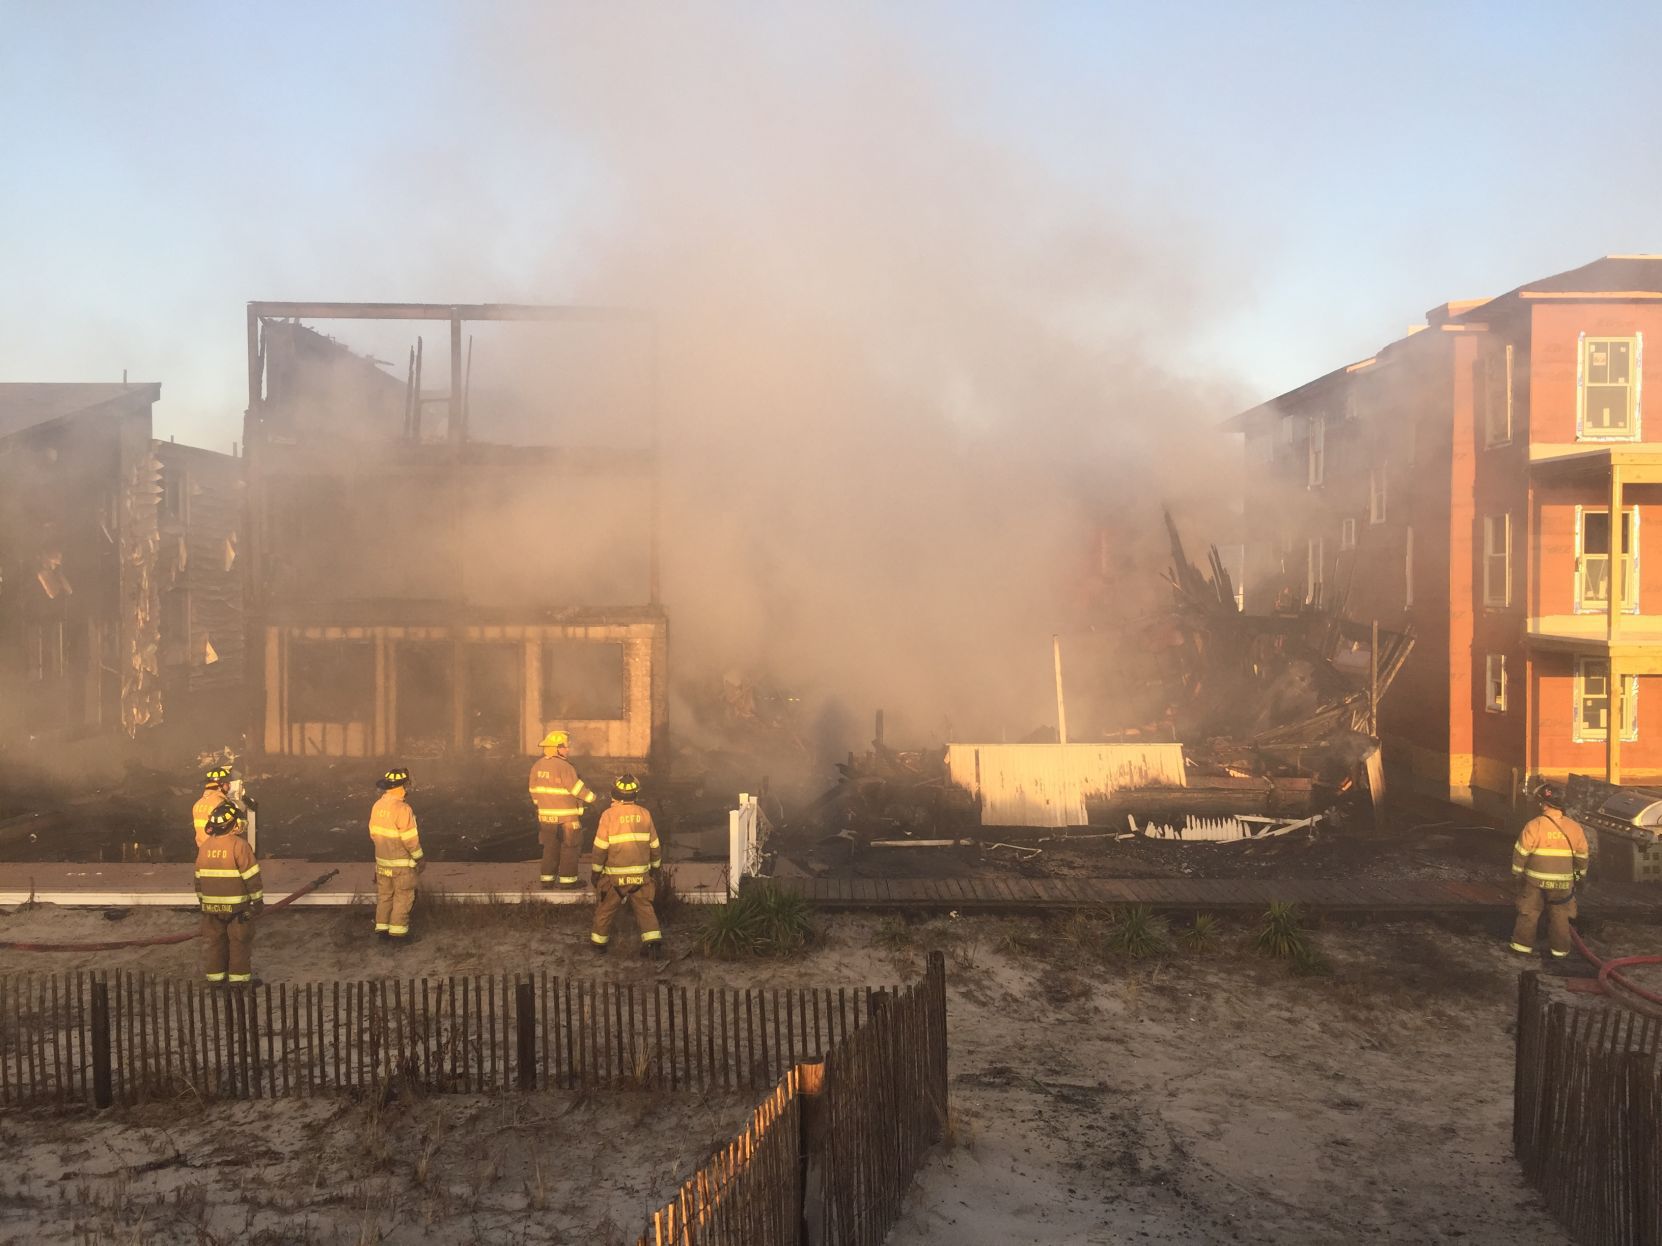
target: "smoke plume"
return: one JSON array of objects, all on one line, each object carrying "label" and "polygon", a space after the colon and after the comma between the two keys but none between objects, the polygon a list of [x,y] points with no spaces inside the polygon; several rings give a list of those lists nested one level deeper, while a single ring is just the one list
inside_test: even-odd
[{"label": "smoke plume", "polygon": [[878,706],[911,738],[1015,737],[1054,719],[1048,635],[1091,627],[1159,600],[1163,500],[1203,526],[1223,510],[1233,447],[1214,427],[1241,399],[1191,348],[1221,294],[1208,259],[1174,222],[1121,205],[1111,164],[1073,170],[990,136],[972,78],[923,59],[895,22],[842,7],[748,23],[737,6],[619,6],[527,10],[505,25],[495,5],[470,50],[519,123],[502,142],[534,185],[576,180],[582,191],[550,203],[550,253],[525,295],[642,306],[658,316],[665,503],[664,585],[679,675],[737,669],[803,692],[824,724],[828,749],[853,744]]}]

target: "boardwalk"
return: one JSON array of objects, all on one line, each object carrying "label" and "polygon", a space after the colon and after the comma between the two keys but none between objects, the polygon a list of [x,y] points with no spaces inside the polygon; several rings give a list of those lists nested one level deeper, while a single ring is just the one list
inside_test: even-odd
[{"label": "boardwalk", "polygon": [[[1318,911],[1392,914],[1475,913],[1511,911],[1514,891],[1509,879],[1477,883],[1419,879],[1390,880],[1142,879],[1081,878],[1065,879],[849,879],[781,879],[778,884],[822,908],[927,912],[962,912],[1067,910],[1142,903],[1156,909],[1221,911],[1262,908],[1274,901],[1290,901]],[[1601,884],[1588,887],[1582,894],[1583,911],[1604,916],[1646,916],[1662,911],[1662,886],[1639,884]]]}]

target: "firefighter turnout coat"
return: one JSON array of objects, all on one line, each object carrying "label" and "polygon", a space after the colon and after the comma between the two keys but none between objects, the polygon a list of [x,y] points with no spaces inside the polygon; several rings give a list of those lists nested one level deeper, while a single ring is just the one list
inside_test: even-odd
[{"label": "firefighter turnout coat", "polygon": [[595,835],[592,867],[595,874],[620,886],[636,885],[645,881],[649,873],[661,867],[661,846],[652,816],[648,810],[635,803],[619,801],[613,803],[602,813]]},{"label": "firefighter turnout coat", "polygon": [[199,850],[195,870],[195,885],[202,911],[213,916],[241,915],[257,902],[263,902],[263,883],[253,850],[242,835],[229,832],[209,836]]},{"label": "firefighter turnout coat", "polygon": [[416,816],[406,799],[403,787],[386,790],[373,805],[369,821],[369,830],[374,850],[377,874],[387,874],[404,870],[413,870],[423,859]]},{"label": "firefighter turnout coat", "polygon": [[529,778],[529,791],[538,811],[539,822],[546,825],[580,817],[586,807],[595,801],[597,794],[586,786],[568,760],[558,756],[543,756],[532,765]]},{"label": "firefighter turnout coat", "polygon": [[192,815],[196,849],[200,850],[209,838],[207,831],[207,822],[209,817],[220,804],[227,802],[228,796],[215,784],[207,788],[193,806]]},{"label": "firefighter turnout coat", "polygon": [[1571,888],[1575,880],[1587,871],[1589,850],[1585,833],[1578,823],[1556,810],[1543,810],[1542,814],[1525,824],[1514,847],[1512,873],[1541,888],[1551,891]]}]

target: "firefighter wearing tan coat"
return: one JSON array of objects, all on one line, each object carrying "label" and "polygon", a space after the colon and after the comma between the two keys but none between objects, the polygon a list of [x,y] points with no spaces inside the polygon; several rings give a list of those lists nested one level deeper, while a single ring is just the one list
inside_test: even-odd
[{"label": "firefighter wearing tan coat", "polygon": [[205,841],[198,852],[195,868],[195,886],[202,914],[201,933],[204,940],[204,968],[207,981],[212,985],[247,984],[252,982],[251,954],[254,937],[253,917],[263,908],[263,881],[252,849],[243,835],[238,833],[243,812],[234,804],[225,800],[207,817]]},{"label": "firefighter wearing tan coat", "polygon": [[613,784],[614,801],[602,814],[595,835],[592,875],[598,898],[590,941],[596,953],[607,953],[612,927],[620,910],[628,904],[640,929],[643,955],[662,957],[662,934],[653,906],[657,877],[662,864],[659,838],[650,812],[638,805],[639,784],[633,775],[624,774]]},{"label": "firefighter wearing tan coat", "polygon": [[1553,782],[1542,782],[1535,791],[1542,813],[1525,825],[1514,848],[1512,872],[1518,881],[1517,918],[1510,946],[1518,954],[1532,954],[1543,909],[1547,918],[1549,950],[1554,958],[1568,958],[1572,947],[1570,922],[1577,914],[1574,886],[1586,874],[1589,858],[1588,842],[1581,826],[1563,813],[1561,789]]},{"label": "firefighter wearing tan coat", "polygon": [[196,848],[199,852],[208,838],[208,820],[218,807],[229,800],[230,769],[222,766],[216,766],[207,770],[204,775],[204,791],[193,806],[192,817]]},{"label": "firefighter wearing tan coat", "polygon": [[597,795],[585,785],[568,759],[569,735],[563,730],[550,731],[541,744],[545,755],[530,768],[529,793],[537,808],[542,855],[539,882],[543,890],[553,889],[556,885],[573,886],[578,884],[582,816],[584,809],[595,801]]},{"label": "firefighter wearing tan coat", "polygon": [[406,798],[411,776],[405,768],[392,768],[376,783],[383,793],[372,808],[369,825],[376,865],[377,900],[374,930],[380,939],[403,940],[409,936],[411,915],[417,891],[417,875],[424,867],[424,854],[420,843],[417,820]]}]

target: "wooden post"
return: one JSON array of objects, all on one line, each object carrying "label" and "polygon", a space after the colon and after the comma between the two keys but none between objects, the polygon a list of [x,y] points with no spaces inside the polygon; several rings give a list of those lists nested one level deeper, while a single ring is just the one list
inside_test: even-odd
[{"label": "wooden post", "polygon": [[459,309],[452,309],[450,320],[450,397],[448,425],[448,439],[454,446],[466,440],[466,425],[463,407],[463,385],[462,322]]},{"label": "wooden post", "polygon": [[1609,505],[1609,567],[1607,587],[1607,643],[1614,643],[1625,594],[1626,569],[1623,562],[1626,544],[1623,539],[1623,481],[1620,467],[1613,463],[1611,467]]},{"label": "wooden post", "polygon": [[938,1116],[937,1142],[945,1137],[948,1120],[948,1101],[949,1085],[948,1062],[949,1056],[946,997],[946,968],[944,952],[935,949],[929,953],[926,974],[926,982],[930,1007],[930,1040],[935,1066],[935,1083],[933,1088]]},{"label": "wooden post", "polygon": [[1378,740],[1379,734],[1378,704],[1379,700],[1378,682],[1379,674],[1379,630],[1378,619],[1373,619],[1371,627],[1369,705],[1370,709],[1370,735]]},{"label": "wooden post", "polygon": [[92,1056],[94,1080],[94,1103],[100,1110],[112,1106],[110,1011],[107,980],[100,978],[92,982]]},{"label": "wooden post", "polygon": [[824,1175],[826,1126],[824,1092],[824,1062],[820,1061],[798,1066],[799,1129],[798,1148],[799,1163],[797,1194],[799,1211],[797,1241],[799,1246],[817,1246],[825,1240]]},{"label": "wooden post", "polygon": [[1053,653],[1058,721],[1058,744],[1068,744],[1068,738],[1063,689],[1062,667],[1059,635],[1053,634]]},{"label": "wooden post", "polygon": [[518,1088],[523,1091],[534,1091],[536,1084],[535,1053],[535,993],[531,981],[522,981],[515,985],[515,1005],[517,1029]]},{"label": "wooden post", "polygon": [[[1607,666],[1607,692],[1608,696],[1606,754],[1606,782],[1617,785],[1621,782],[1620,746],[1625,705],[1623,674],[1619,667],[1614,648],[1610,648]],[[1612,582],[1612,597],[1616,591]]]}]

